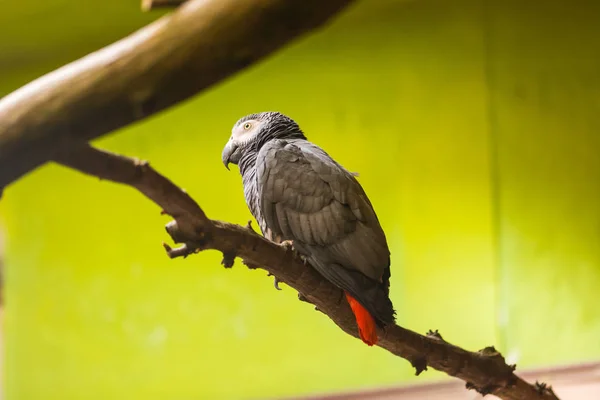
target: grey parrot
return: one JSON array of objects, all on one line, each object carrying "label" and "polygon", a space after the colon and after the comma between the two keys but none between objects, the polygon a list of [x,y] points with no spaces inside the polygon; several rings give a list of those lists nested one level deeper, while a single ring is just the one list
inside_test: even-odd
[{"label": "grey parrot", "polygon": [[390,253],[385,235],[370,201],[355,176],[330,157],[324,150],[309,141],[295,121],[279,112],[263,112],[246,116],[238,120],[233,127],[231,136],[222,153],[222,160],[227,169],[230,163],[238,165],[242,178],[246,203],[265,237],[277,243],[287,242],[326,279],[344,291],[356,319],[360,338],[370,346],[377,343],[376,324],[382,327],[395,321],[395,312],[389,296]]}]

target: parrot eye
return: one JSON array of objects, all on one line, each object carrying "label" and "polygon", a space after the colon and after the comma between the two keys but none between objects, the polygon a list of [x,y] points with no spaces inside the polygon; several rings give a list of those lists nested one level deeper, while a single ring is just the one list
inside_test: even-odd
[{"label": "parrot eye", "polygon": [[245,123],[243,127],[245,131],[246,130],[249,130],[252,126],[252,124],[250,123]]}]

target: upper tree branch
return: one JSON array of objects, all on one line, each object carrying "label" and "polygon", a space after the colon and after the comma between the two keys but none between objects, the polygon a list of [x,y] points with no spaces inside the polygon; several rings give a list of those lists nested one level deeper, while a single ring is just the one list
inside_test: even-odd
[{"label": "upper tree branch", "polygon": [[[212,249],[221,251],[224,255],[224,265],[231,266],[234,257],[239,256],[248,266],[263,268],[298,291],[306,299],[324,313],[345,332],[356,337],[357,331],[354,317],[340,290],[327,281],[310,266],[305,264],[290,250],[266,240],[247,227],[208,219],[194,200],[169,180],[158,173],[146,163],[86,146],[76,152],[62,154],[58,159],[60,163],[101,178],[133,186],[164,209],[176,220],[167,225],[167,230],[175,242],[186,244],[176,250],[166,246],[171,257],[184,256],[199,250]],[[530,385],[514,374],[514,366],[507,365],[503,357],[492,347],[476,352],[469,352],[447,342],[437,332],[430,332],[424,336],[395,325],[379,331],[380,339],[378,345],[396,355],[408,359],[420,374],[428,366],[466,381],[468,387],[485,394],[493,394],[503,399],[531,399],[558,400],[551,388],[540,385]]]},{"label": "upper tree branch", "polygon": [[320,26],[353,0],[190,0],[173,12],[120,41],[34,81],[0,100],[0,190],[27,172],[52,159],[57,152],[87,141],[146,117],[189,97],[259,60],[300,35]]}]

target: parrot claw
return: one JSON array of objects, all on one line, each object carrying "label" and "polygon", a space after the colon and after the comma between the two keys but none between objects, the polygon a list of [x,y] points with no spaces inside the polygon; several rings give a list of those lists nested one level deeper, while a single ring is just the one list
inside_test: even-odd
[{"label": "parrot claw", "polygon": [[293,241],[289,240],[285,240],[281,242],[280,245],[281,246],[286,250],[294,250],[293,243]]},{"label": "parrot claw", "polygon": [[293,245],[293,241],[289,240],[285,240],[281,242],[280,241],[280,246],[284,248],[286,251],[290,251],[293,252],[296,257],[300,259],[305,266],[309,264],[309,263],[306,257],[301,254],[295,249]]}]

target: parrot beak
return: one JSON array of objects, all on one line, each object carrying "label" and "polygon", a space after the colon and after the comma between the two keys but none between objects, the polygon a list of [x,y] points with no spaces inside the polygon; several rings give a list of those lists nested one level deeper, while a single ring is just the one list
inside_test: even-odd
[{"label": "parrot beak", "polygon": [[232,160],[232,155],[233,156],[238,147],[238,146],[231,141],[229,141],[224,148],[222,154],[222,161],[227,170],[230,170],[228,165],[233,161],[234,163],[235,161],[236,160]]}]

